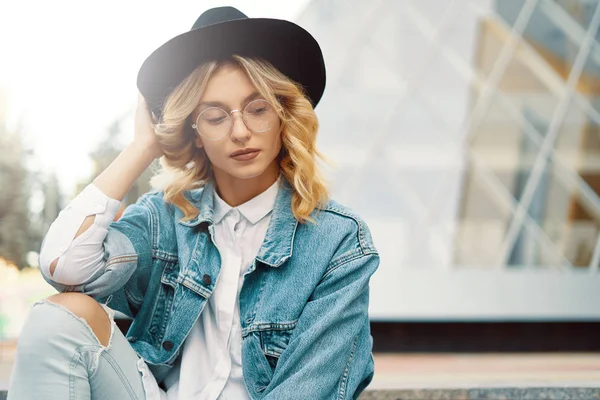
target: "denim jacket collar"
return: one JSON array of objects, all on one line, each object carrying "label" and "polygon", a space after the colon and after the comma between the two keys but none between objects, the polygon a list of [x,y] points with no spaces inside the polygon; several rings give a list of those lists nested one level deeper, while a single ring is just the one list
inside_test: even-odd
[{"label": "denim jacket collar", "polygon": [[[293,248],[293,242],[298,223],[293,214],[291,206],[293,190],[290,184],[282,177],[280,180],[280,186],[272,213],[271,220],[262,245],[257,255],[256,260],[272,267],[278,267],[292,256]],[[179,221],[179,224],[189,227],[195,227],[203,223],[211,225],[214,223],[214,183],[209,178],[202,188],[190,190],[188,198],[199,211],[198,216],[190,221]]]},{"label": "denim jacket collar", "polygon": [[267,232],[265,238],[256,258],[260,262],[273,267],[278,267],[292,256],[294,238],[298,224],[292,212],[292,200],[293,190],[289,183],[284,178],[280,178],[280,186]]}]

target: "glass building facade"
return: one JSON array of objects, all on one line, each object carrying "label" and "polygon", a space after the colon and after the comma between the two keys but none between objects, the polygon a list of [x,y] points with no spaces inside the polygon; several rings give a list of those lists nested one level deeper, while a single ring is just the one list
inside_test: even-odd
[{"label": "glass building facade", "polygon": [[383,260],[371,284],[371,316],[376,320],[588,320],[600,318],[600,224],[600,102],[596,97],[600,90],[600,2],[594,0],[375,0],[368,2],[352,0],[316,0],[309,3],[297,21],[318,37],[327,62],[328,82],[324,97],[317,110],[321,123],[319,146],[334,166],[327,169],[335,198],[356,210],[368,222]]}]

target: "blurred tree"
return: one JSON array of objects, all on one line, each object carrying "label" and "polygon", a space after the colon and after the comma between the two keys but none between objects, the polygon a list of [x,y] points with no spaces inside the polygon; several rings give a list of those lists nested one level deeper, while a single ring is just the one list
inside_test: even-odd
[{"label": "blurred tree", "polygon": [[51,224],[56,218],[64,205],[64,199],[60,187],[58,179],[55,173],[46,174],[40,173],[31,174],[29,194],[29,251],[39,252],[43,239]]},{"label": "blurred tree", "polygon": [[[118,155],[124,149],[124,127],[129,121],[133,114],[129,112],[114,120],[107,129],[106,135],[94,151],[89,155],[94,164],[94,170],[90,178],[78,184],[76,190],[78,194],[86,186],[107,167]],[[158,161],[156,160],[148,169],[147,168],[132,186],[126,197],[123,201],[124,205],[135,203],[140,196],[151,189],[149,182],[154,170],[158,167]]]},{"label": "blurred tree", "polygon": [[7,124],[8,96],[0,89],[0,257],[12,262],[21,269],[27,266],[27,254],[32,251],[39,252],[44,235],[62,207],[62,199],[56,175],[52,173],[49,174],[35,166],[33,149],[24,145],[25,130],[22,124],[17,124],[16,128],[10,130]]},{"label": "blurred tree", "polygon": [[28,250],[29,225],[28,196],[28,173],[25,166],[26,151],[20,139],[20,128],[14,132],[9,132],[4,119],[0,123],[0,233],[0,256],[22,268],[26,262],[26,254]]}]

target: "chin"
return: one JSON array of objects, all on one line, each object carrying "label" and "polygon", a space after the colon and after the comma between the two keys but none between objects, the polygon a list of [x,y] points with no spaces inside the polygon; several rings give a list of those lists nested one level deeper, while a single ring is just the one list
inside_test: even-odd
[{"label": "chin", "polygon": [[240,168],[233,168],[227,171],[226,172],[233,177],[244,180],[251,179],[261,176],[266,171],[267,167],[265,166],[256,166],[251,165]]},{"label": "chin", "polygon": [[236,161],[228,160],[222,160],[222,163],[219,163],[220,165],[215,164],[214,167],[220,169],[221,173],[226,174],[235,179],[244,180],[254,179],[270,171],[274,167],[273,163],[276,162],[276,155],[271,158],[265,159],[262,154],[252,161],[253,162],[241,164]]}]

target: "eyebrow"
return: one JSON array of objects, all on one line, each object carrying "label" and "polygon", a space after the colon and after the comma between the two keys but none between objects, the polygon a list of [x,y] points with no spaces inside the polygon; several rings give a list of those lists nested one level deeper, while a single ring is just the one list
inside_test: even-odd
[{"label": "eyebrow", "polygon": [[[199,103],[198,107],[204,107],[202,106],[211,107],[219,107],[229,109],[228,105],[222,102],[218,101],[203,101]],[[255,91],[249,95],[242,101],[242,105],[244,106],[251,101],[255,99],[261,95],[258,91]]]}]

